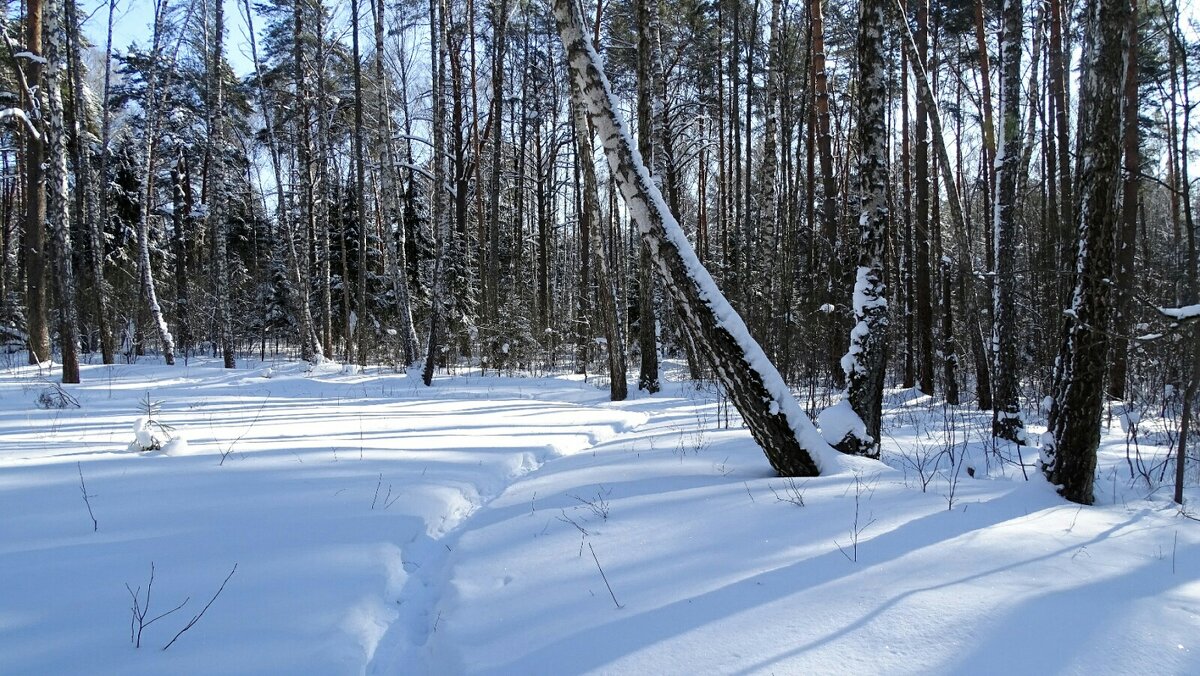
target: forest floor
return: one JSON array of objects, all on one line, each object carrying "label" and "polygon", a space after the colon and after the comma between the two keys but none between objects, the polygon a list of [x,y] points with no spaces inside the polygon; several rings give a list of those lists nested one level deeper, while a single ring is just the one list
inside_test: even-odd
[{"label": "forest floor", "polygon": [[[1104,433],[1094,508],[1065,503],[1035,470],[1036,450],[990,447],[987,416],[903,390],[888,390],[883,463],[847,459],[835,474],[795,481],[774,477],[764,457],[710,387],[670,380],[662,393],[615,404],[583,377],[439,377],[431,389],[403,373],[286,363],[222,370],[216,362],[195,359],[188,365],[85,365],[82,385],[67,387],[79,408],[40,409],[37,399],[56,390],[35,368],[9,366],[0,373],[0,674],[561,674],[591,672],[663,674],[767,673],[822,674],[1200,673],[1200,525],[1170,502],[1170,476],[1159,478],[1172,419],[1115,415]],[[143,614],[140,650],[130,641],[134,595]],[[145,397],[162,402],[146,426]],[[147,452],[147,447],[172,436],[184,439]]]}]

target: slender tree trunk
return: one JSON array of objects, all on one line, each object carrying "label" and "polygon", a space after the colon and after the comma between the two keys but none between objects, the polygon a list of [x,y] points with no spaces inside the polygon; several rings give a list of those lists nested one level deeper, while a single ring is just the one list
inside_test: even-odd
[{"label": "slender tree trunk", "polygon": [[[51,359],[51,347],[48,323],[48,301],[45,252],[46,190],[44,171],[45,157],[45,141],[40,135],[26,134],[26,169],[24,250],[26,281],[26,313],[29,356],[29,364],[36,364]],[[40,86],[42,73],[43,13],[43,0],[29,0],[26,4],[26,49],[34,58],[25,59],[26,82],[36,90]],[[35,111],[33,117],[36,124],[39,120],[36,111],[41,107],[30,101],[30,109]]]},{"label": "slender tree trunk", "polygon": [[[98,172],[98,180],[101,185],[107,185],[111,128],[109,109],[109,101],[111,84],[113,24],[116,0],[109,0],[106,18],[106,37],[104,61],[103,89],[100,104],[100,125],[101,139]],[[104,233],[109,225],[109,197],[104,190],[98,195],[99,205],[98,223],[89,232],[92,255],[91,265],[93,275],[104,288],[96,290],[104,298],[108,297],[107,279],[104,273],[104,265],[107,253]],[[102,358],[105,364],[114,364],[116,348],[113,328],[110,324],[108,333],[101,331]]]},{"label": "slender tree trunk", "polygon": [[215,291],[219,337],[224,368],[235,369],[235,353],[230,302],[230,277],[227,245],[228,227],[226,212],[226,201],[231,198],[225,159],[225,106],[223,69],[224,65],[224,2],[219,0],[214,4],[214,24],[213,51],[209,68],[210,106],[209,141],[212,149],[209,174],[213,184],[208,193],[210,201],[206,215],[210,222],[210,232],[213,239]]},{"label": "slender tree trunk", "polygon": [[490,114],[491,132],[491,163],[488,188],[489,208],[488,237],[486,250],[485,297],[485,313],[489,324],[495,325],[499,312],[500,260],[500,185],[503,141],[502,137],[503,119],[504,66],[507,43],[508,0],[493,0],[492,19],[493,30],[492,51],[492,109]]},{"label": "slender tree trunk", "polygon": [[[658,7],[653,0],[635,0],[638,37],[637,62],[637,129],[639,150],[648,170],[655,170],[652,98],[655,87],[651,73],[651,63],[655,56],[652,46],[651,36],[657,21]],[[639,240],[638,290],[639,308],[639,344],[641,357],[638,388],[652,394],[660,390],[658,353],[657,348],[657,324],[654,309],[654,278],[649,244],[643,235]]]},{"label": "slender tree trunk", "polygon": [[1141,160],[1138,124],[1139,105],[1138,86],[1138,6],[1135,0],[1130,16],[1123,98],[1123,169],[1120,225],[1118,233],[1112,332],[1113,338],[1110,369],[1108,376],[1108,396],[1121,401],[1126,398],[1129,342],[1128,337],[1132,328],[1130,295],[1134,288],[1134,273]]},{"label": "slender tree trunk", "polygon": [[[146,123],[142,151],[144,184],[136,231],[139,251],[138,266],[142,299],[159,333],[165,364],[174,365],[174,339],[169,329],[158,301],[156,286],[151,267],[149,236],[149,228],[155,190],[155,162],[156,136],[158,121],[158,65],[152,65],[147,75],[145,114]],[[163,23],[167,9],[167,0],[157,0],[155,8],[155,22],[152,51],[152,63],[157,64],[161,56]],[[139,347],[142,341],[136,341]]]},{"label": "slender tree trunk", "polygon": [[[402,208],[399,202],[400,192],[400,173],[396,160],[394,142],[392,138],[392,123],[390,99],[391,88],[384,67],[385,3],[381,0],[373,0],[375,22],[375,75],[380,92],[377,101],[378,131],[382,165],[379,172],[383,199],[378,208],[384,209],[386,204],[393,207],[387,214],[385,234],[387,241],[380,243],[384,250],[393,249],[389,257],[390,269],[386,271],[390,278],[397,306],[401,349],[406,366],[415,362],[418,356],[419,345],[412,313],[411,293],[406,272],[407,267],[406,230],[399,215]],[[393,237],[393,227],[397,233]]]},{"label": "slender tree trunk", "polygon": [[70,232],[68,187],[67,142],[64,108],[62,99],[63,71],[66,66],[66,32],[62,0],[45,0],[45,63],[46,111],[44,132],[48,157],[46,172],[47,221],[42,225],[53,232],[60,343],[62,354],[62,383],[78,383],[80,379],[79,359],[80,337],[76,303],[76,287],[73,264],[73,250]]},{"label": "slender tree trunk", "polygon": [[[930,168],[928,117],[927,107],[923,99],[918,96],[915,111],[915,135],[914,154],[915,176],[914,268],[916,349],[917,379],[920,390],[928,395],[934,393],[933,325],[930,244]],[[913,64],[928,71],[929,55],[929,0],[916,0],[916,42],[918,58]]]},{"label": "slender tree trunk", "polygon": [[628,397],[627,359],[625,349],[625,341],[617,309],[617,298],[611,269],[600,232],[598,218],[600,211],[598,200],[598,190],[594,162],[591,127],[576,81],[572,77],[571,84],[573,97],[572,108],[577,149],[579,154],[582,177],[582,198],[580,207],[581,237],[585,229],[595,264],[595,276],[598,305],[605,336],[610,386],[610,400],[621,401]]},{"label": "slender tree trunk", "polygon": [[1017,443],[1025,443],[1024,425],[1020,414],[1015,295],[1016,243],[1016,197],[1020,159],[1020,95],[1021,51],[1023,43],[1023,14],[1021,0],[1004,0],[1001,52],[1002,85],[1001,89],[1002,137],[996,164],[998,172],[992,240],[995,266],[993,281],[993,324],[992,349],[994,361],[993,420],[993,435]]},{"label": "slender tree trunk", "polygon": [[431,209],[430,218],[435,236],[437,249],[431,284],[432,292],[429,333],[426,356],[422,377],[425,386],[431,386],[438,356],[442,347],[445,318],[444,296],[445,292],[444,276],[447,241],[451,235],[445,213],[445,193],[446,177],[444,152],[445,146],[445,93],[444,89],[445,69],[445,0],[430,0],[430,52],[434,61],[432,88],[433,95],[432,148],[433,179],[431,189]]},{"label": "slender tree trunk", "polygon": [[[88,247],[87,272],[91,280],[90,294],[93,299],[102,360],[106,365],[114,362],[114,348],[109,290],[105,275],[105,257],[103,231],[104,225],[99,216],[101,196],[98,187],[90,152],[85,139],[84,128],[86,117],[82,79],[83,71],[76,0],[67,0],[66,5],[68,50],[70,55],[73,116],[73,150],[76,169],[76,190],[82,196],[79,212],[84,224]],[[103,182],[106,178],[102,173],[99,179]],[[102,110],[107,102],[101,102]],[[105,110],[100,115],[108,115]],[[111,24],[111,11],[108,19]]]},{"label": "slender tree trunk", "polygon": [[365,137],[363,117],[363,95],[361,67],[362,61],[359,36],[359,30],[360,0],[352,0],[351,7],[354,99],[353,149],[357,234],[357,276],[355,290],[356,329],[354,336],[356,347],[353,351],[361,366],[366,366],[368,335],[373,325],[367,305],[367,286],[370,275],[368,268],[368,248],[366,204],[367,197],[364,141]]},{"label": "slender tree trunk", "polygon": [[847,347],[841,329],[841,314],[834,309],[841,300],[842,273],[838,240],[837,207],[837,185],[834,177],[829,89],[824,42],[824,20],[821,0],[810,0],[813,92],[816,123],[816,146],[819,163],[822,190],[821,231],[822,258],[828,267],[824,301],[829,321],[826,333],[829,342],[827,351],[829,370],[835,389],[845,385],[845,376],[839,359]]},{"label": "slender tree trunk", "polygon": [[[1065,264],[1071,260],[1072,236],[1074,232],[1074,193],[1070,163],[1067,96],[1068,73],[1064,51],[1064,23],[1067,19],[1062,0],[1048,0],[1050,17],[1050,38],[1048,48],[1048,70],[1051,100],[1053,107],[1057,154],[1058,201],[1060,212],[1058,219],[1059,231],[1056,238],[1059,246],[1059,260]],[[1069,286],[1064,275],[1058,283],[1058,302],[1065,302]]]}]

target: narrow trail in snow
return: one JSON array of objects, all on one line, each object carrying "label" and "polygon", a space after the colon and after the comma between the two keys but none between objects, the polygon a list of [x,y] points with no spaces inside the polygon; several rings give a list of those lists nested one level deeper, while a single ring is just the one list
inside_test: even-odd
[{"label": "narrow trail in snow", "polygon": [[[586,432],[587,443],[565,449],[546,444],[540,452],[525,451],[520,454],[520,461],[508,475],[502,485],[485,487],[477,483],[457,486],[461,500],[438,524],[426,524],[427,532],[417,532],[406,543],[399,543],[406,580],[391,602],[396,604],[398,615],[387,628],[365,666],[363,673],[381,675],[396,674],[429,673],[432,665],[425,647],[444,619],[440,606],[446,589],[452,580],[455,566],[454,553],[463,534],[469,531],[472,519],[513,486],[534,474],[555,458],[581,453],[634,432],[648,422],[645,414],[629,413],[629,420],[612,422],[609,433]],[[447,655],[438,655],[439,665],[455,658]],[[580,406],[580,410],[601,410],[594,407]],[[514,423],[514,431],[521,429]]]}]

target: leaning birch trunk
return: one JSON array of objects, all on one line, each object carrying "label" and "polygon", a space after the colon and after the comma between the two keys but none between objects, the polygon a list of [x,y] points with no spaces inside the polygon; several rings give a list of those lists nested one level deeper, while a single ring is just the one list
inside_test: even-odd
[{"label": "leaning birch trunk", "polygon": [[[152,318],[161,339],[164,360],[167,365],[174,365],[174,340],[164,317],[158,298],[150,262],[149,221],[154,200],[154,166],[155,134],[158,114],[157,97],[158,76],[153,65],[147,76],[146,128],[143,143],[144,181],[143,203],[139,211],[137,234],[139,254],[138,265],[140,284]],[[165,1],[157,9],[156,13],[152,52],[154,56],[153,63],[157,63],[160,55],[163,24],[167,7]]]},{"label": "leaning birch trunk", "polygon": [[69,225],[68,198],[67,137],[64,122],[65,118],[61,93],[65,63],[65,30],[62,0],[47,0],[44,9],[46,35],[45,50],[46,65],[44,71],[47,107],[44,127],[48,162],[46,167],[47,225],[53,234],[55,264],[59,310],[59,326],[62,357],[62,383],[78,383],[80,379],[79,362],[80,336],[75,298],[76,288],[72,258],[72,245]]},{"label": "leaning birch trunk", "polygon": [[604,145],[609,165],[633,219],[648,245],[665,290],[678,302],[681,321],[691,328],[701,351],[742,416],[756,442],[761,446],[775,471],[786,476],[812,476],[833,469],[837,462],[833,453],[791,395],[778,372],[748,332],[745,325],[698,260],[685,235],[650,178],[623,119],[618,116],[611,88],[599,65],[599,57],[583,35],[579,6],[572,0],[555,0],[554,12],[572,76]]}]

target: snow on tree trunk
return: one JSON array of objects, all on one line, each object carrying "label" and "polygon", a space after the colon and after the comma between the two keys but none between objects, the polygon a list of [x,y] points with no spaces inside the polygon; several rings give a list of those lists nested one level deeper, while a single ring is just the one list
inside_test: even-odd
[{"label": "snow on tree trunk", "polygon": [[1001,139],[995,163],[997,174],[992,242],[995,270],[992,290],[993,310],[992,352],[994,361],[993,420],[993,435],[1017,443],[1025,443],[1024,427],[1020,414],[1017,354],[1016,315],[1014,292],[1016,260],[1016,199],[1020,157],[1020,87],[1023,16],[1021,0],[1004,0],[1000,63],[1002,75],[1001,86]]},{"label": "snow on tree trunk", "polygon": [[554,12],[570,68],[590,116],[602,140],[613,176],[632,216],[648,246],[666,290],[678,303],[682,321],[690,326],[701,350],[775,470],[784,476],[809,476],[834,469],[839,461],[796,402],[780,376],[700,262],[651,179],[622,118],[616,112],[617,108],[608,80],[600,68],[600,59],[583,34],[579,6],[572,0],[555,0]]},{"label": "snow on tree trunk", "polygon": [[63,75],[66,53],[66,38],[62,0],[46,0],[44,10],[46,35],[45,66],[44,73],[46,89],[47,111],[44,128],[48,163],[45,169],[47,206],[45,225],[53,234],[59,317],[59,329],[62,358],[62,383],[78,383],[80,379],[79,364],[80,337],[75,297],[77,291],[72,260],[73,252],[69,223],[67,143],[62,95]]},{"label": "snow on tree trunk", "polygon": [[1127,21],[1131,9],[1128,0],[1088,0],[1084,8],[1085,38],[1082,62],[1079,138],[1080,157],[1078,177],[1078,191],[1081,207],[1078,213],[1075,284],[1063,328],[1063,336],[1054,371],[1053,398],[1041,455],[1044,473],[1066,499],[1088,505],[1094,501],[1094,479],[1104,397],[1104,383],[1109,343],[1110,279],[1113,272],[1121,150],[1120,125]]},{"label": "snow on tree trunk", "polygon": [[859,78],[858,125],[860,202],[858,266],[852,300],[856,323],[850,334],[849,349],[840,362],[848,379],[846,399],[862,424],[841,425],[825,430],[826,439],[842,452],[878,457],[888,325],[888,311],[884,279],[883,260],[887,225],[890,217],[887,199],[887,180],[886,71],[882,50],[885,4],[888,0],[865,0],[860,6],[858,41]]},{"label": "snow on tree trunk", "polygon": [[174,340],[164,317],[158,298],[150,260],[149,223],[155,196],[154,191],[155,134],[158,122],[158,95],[157,91],[159,76],[157,65],[161,53],[165,7],[159,7],[156,12],[152,52],[154,58],[147,74],[146,97],[146,127],[142,143],[144,179],[142,198],[143,202],[139,211],[137,227],[137,236],[139,253],[138,262],[139,279],[144,299],[161,340],[164,360],[167,365],[174,365]]}]

